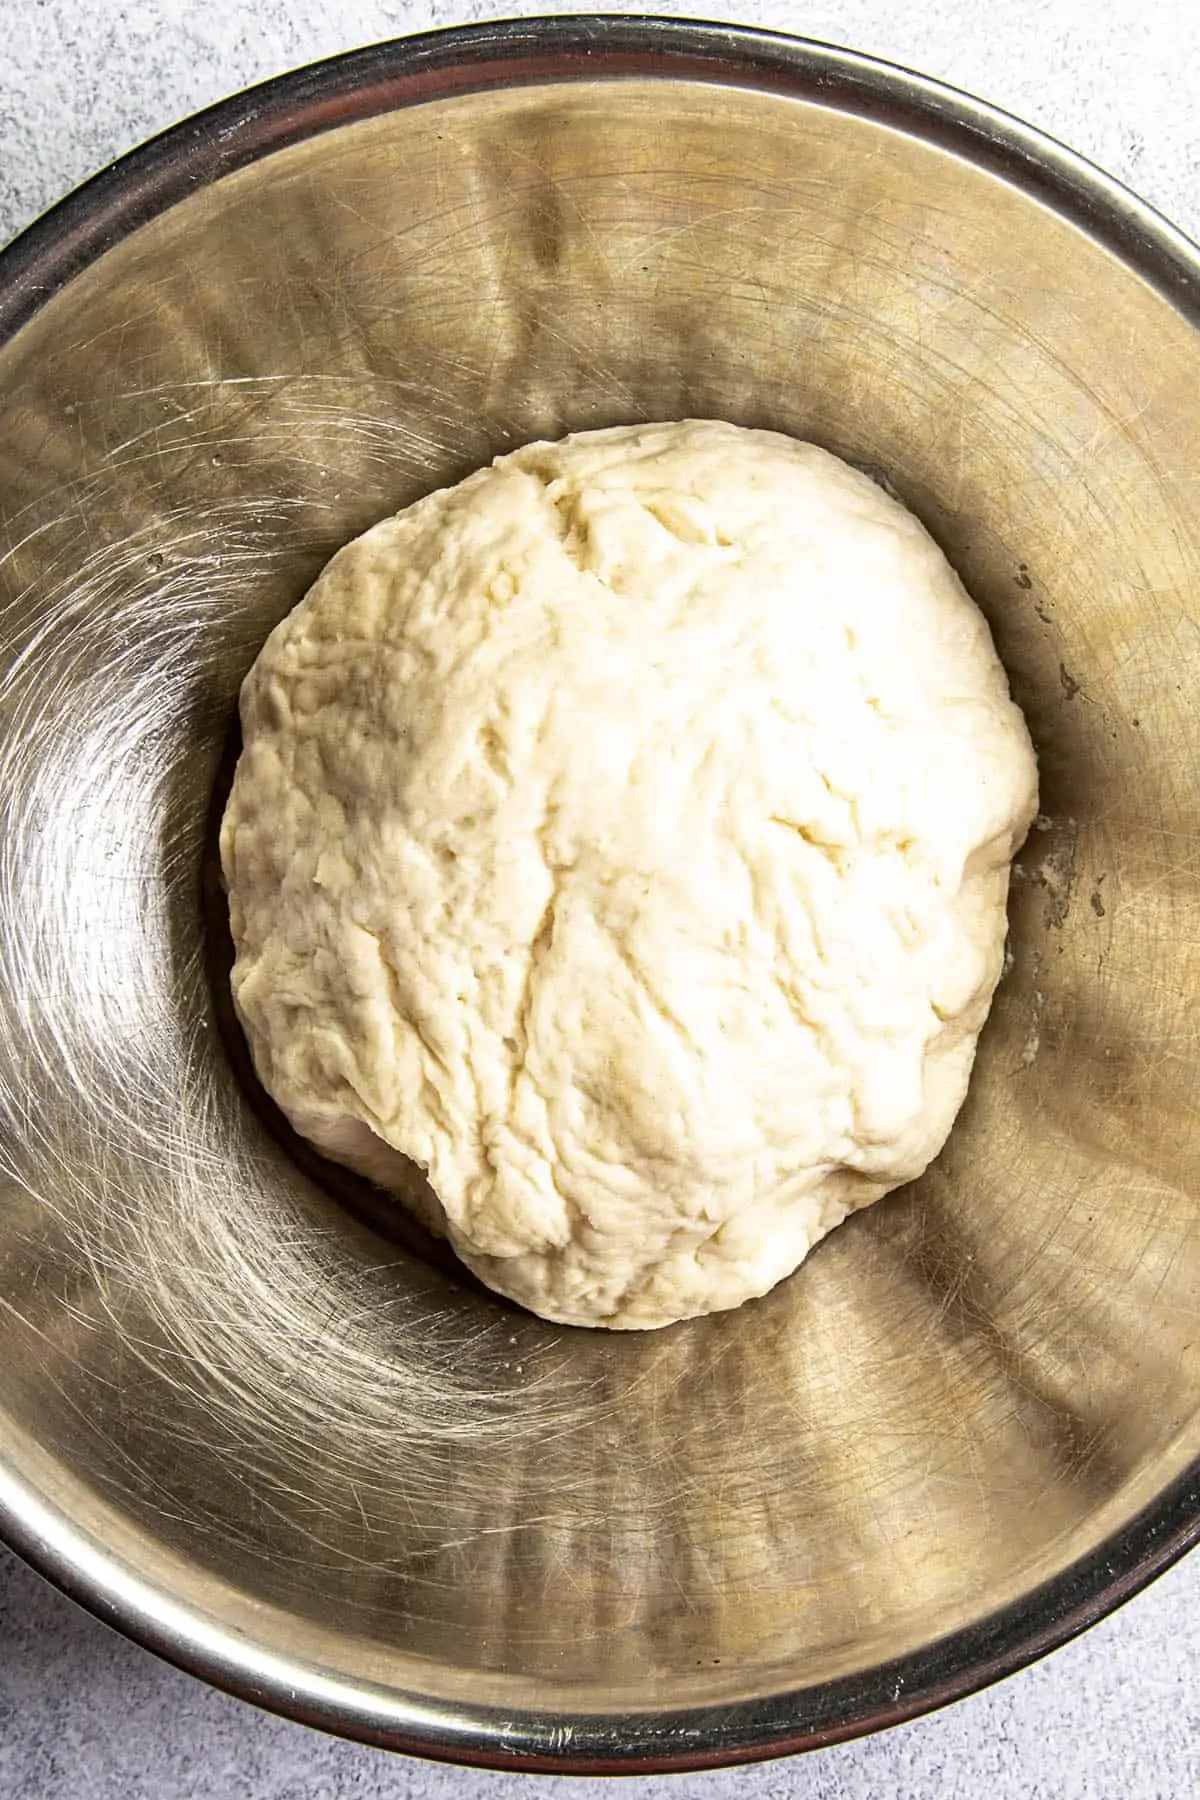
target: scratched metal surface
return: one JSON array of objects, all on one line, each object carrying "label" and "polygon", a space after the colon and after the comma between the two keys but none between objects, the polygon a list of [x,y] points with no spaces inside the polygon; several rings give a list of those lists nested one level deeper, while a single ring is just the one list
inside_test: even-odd
[{"label": "scratched metal surface", "polygon": [[[460,1709],[542,1719],[546,1751],[565,1751],[589,1715],[656,1716],[760,1701],[854,1677],[985,1619],[1097,1548],[1200,1454],[1197,1036],[1200,786],[1193,647],[1200,590],[1200,337],[1179,311],[1085,232],[939,144],[836,106],[695,80],[571,80],[465,94],[338,125],[193,193],[82,271],[0,350],[0,799],[0,1370],[0,1498],[105,1582],[148,1635],[185,1642],[211,1673],[356,1730],[451,1736]],[[620,1340],[546,1326],[473,1289],[286,1139],[230,1054],[220,1006],[220,918],[204,902],[212,793],[228,749],[237,684],[265,634],[336,546],[386,512],[523,439],[622,420],[712,414],[807,435],[885,474],[938,535],[987,614],[1040,748],[1044,814],[1023,858],[1012,906],[1012,955],[960,1125],[925,1180],[840,1229],[790,1283],[740,1312]]]}]

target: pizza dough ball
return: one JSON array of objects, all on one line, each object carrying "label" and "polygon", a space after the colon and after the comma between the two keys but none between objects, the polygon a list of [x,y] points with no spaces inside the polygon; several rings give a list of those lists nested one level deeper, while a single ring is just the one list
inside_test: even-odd
[{"label": "pizza dough ball", "polygon": [[921,524],[862,475],[814,446],[713,421],[611,429],[528,446],[381,523],[341,551],[268,641],[242,689],[244,745],[220,840],[237,954],[232,990],[260,1077],[297,1129],[329,1153],[404,1192],[409,1158],[429,1174],[435,1225],[485,1283],[556,1322],[636,1329],[733,1306],[774,1286],[844,1216],[919,1175],[942,1146],[959,1107],[1002,960],[1009,865],[1036,810],[1036,760],[983,619]]}]

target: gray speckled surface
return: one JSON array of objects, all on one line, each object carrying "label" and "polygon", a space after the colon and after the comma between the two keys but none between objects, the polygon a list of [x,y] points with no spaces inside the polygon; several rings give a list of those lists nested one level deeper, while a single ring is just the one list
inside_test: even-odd
[{"label": "gray speckled surface", "polygon": [[[8,1554],[0,1552],[0,1795],[5,1800],[306,1800],[509,1800],[541,1790],[575,1800],[616,1791],[611,1783],[477,1774],[388,1757],[266,1717],[166,1667],[81,1613]],[[1038,1666],[953,1709],[880,1737],[800,1760],[710,1776],[636,1781],[638,1796],[696,1794],[704,1799],[937,1800],[983,1795],[999,1800],[1186,1800],[1200,1784],[1200,1557],[1193,1557],[1112,1618]],[[78,180],[149,133],[249,82],[351,45],[440,22],[563,7],[358,0],[70,0],[0,0],[0,239],[7,237]],[[1190,0],[759,0],[722,14],[828,39],[913,65],[1025,115],[1120,175],[1192,233],[1200,235],[1200,9]],[[659,11],[718,11],[659,2]]]}]

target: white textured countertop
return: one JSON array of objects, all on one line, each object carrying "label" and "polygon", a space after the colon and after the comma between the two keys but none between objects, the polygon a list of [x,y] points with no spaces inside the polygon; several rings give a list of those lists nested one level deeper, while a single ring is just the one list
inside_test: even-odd
[{"label": "white textured countertop", "polygon": [[[640,1800],[668,1794],[702,1799],[943,1800],[986,1795],[989,1800],[1185,1800],[1200,1788],[1200,1556],[1194,1556],[1115,1616],[1036,1667],[955,1708],[873,1739],[794,1761],[721,1774],[617,1783],[478,1774],[388,1757],[262,1715],[166,1667],[74,1608],[7,1553],[0,1552],[0,1795],[6,1800],[499,1800],[544,1792],[572,1800],[634,1788]],[[101,164],[183,115],[248,83],[346,47],[434,24],[573,7],[341,0],[0,0],[0,241]],[[1024,115],[1123,178],[1195,236],[1200,234],[1200,11],[1193,0],[767,0],[736,7],[657,3],[658,12],[705,12],[820,37],[911,65]]]}]

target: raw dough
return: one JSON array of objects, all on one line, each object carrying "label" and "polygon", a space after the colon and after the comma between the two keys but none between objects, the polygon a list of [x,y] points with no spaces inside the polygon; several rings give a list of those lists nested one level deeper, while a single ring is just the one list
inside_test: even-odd
[{"label": "raw dough", "polygon": [[233,991],[261,1079],[299,1130],[332,1154],[407,1192],[405,1157],[429,1171],[436,1225],[486,1283],[554,1321],[635,1329],[733,1306],[774,1286],[842,1217],[919,1174],[941,1147],[959,1108],[1002,959],[1009,864],[1036,810],[1035,756],[982,617],[919,522],[865,477],[819,449],[772,433],[695,421],[601,431],[525,448],[381,523],[337,554],[303,601],[273,632],[242,689],[244,745],[220,840],[237,952]]}]

